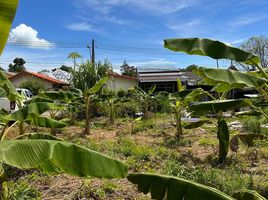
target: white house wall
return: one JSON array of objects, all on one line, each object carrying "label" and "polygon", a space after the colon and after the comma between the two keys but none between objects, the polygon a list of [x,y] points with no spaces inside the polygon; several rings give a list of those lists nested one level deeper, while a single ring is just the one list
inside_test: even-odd
[{"label": "white house wall", "polygon": [[111,90],[117,91],[122,89],[126,91],[127,90],[130,88],[133,88],[134,86],[138,86],[138,81],[136,80],[132,80],[116,77],[110,77],[106,83],[107,88]]},{"label": "white house wall", "polygon": [[41,82],[42,84],[43,82],[44,87],[47,89],[51,89],[53,88],[53,84],[49,82],[42,79],[37,78],[33,77],[30,75],[25,75],[20,77],[19,77],[14,80],[11,80],[11,83],[15,86],[13,87],[19,88],[23,82],[26,82],[24,81],[35,79]]}]

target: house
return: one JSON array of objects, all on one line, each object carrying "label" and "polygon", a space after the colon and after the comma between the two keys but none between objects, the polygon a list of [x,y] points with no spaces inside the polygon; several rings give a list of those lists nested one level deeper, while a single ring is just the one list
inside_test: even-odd
[{"label": "house", "polygon": [[51,77],[46,75],[34,72],[27,71],[23,71],[19,73],[18,73],[13,76],[9,77],[9,79],[14,86],[18,88],[19,87],[20,87],[22,83],[28,80],[32,80],[33,79],[38,80],[43,83],[45,88],[48,90],[55,90],[67,87],[69,86],[69,84],[60,80]]},{"label": "house", "polygon": [[128,90],[130,88],[134,88],[132,87],[138,86],[138,79],[136,77],[132,77],[124,75],[121,75],[115,72],[110,72],[109,74],[109,78],[106,83],[106,85],[107,89],[116,91],[121,90]]},{"label": "house", "polygon": [[143,90],[148,91],[152,86],[156,85],[156,91],[160,91],[175,92],[178,90],[177,85],[177,79],[181,80],[182,84],[188,87],[189,86],[195,86],[200,78],[191,72],[182,71],[178,69],[160,68],[153,69],[151,68],[141,68],[143,69],[138,69],[138,75],[139,85]]}]

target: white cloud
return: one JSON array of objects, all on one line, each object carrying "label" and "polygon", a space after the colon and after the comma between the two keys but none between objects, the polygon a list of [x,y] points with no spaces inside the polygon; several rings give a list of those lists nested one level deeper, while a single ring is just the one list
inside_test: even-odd
[{"label": "white cloud", "polygon": [[96,10],[101,12],[105,14],[109,13],[115,6],[129,5],[138,9],[148,11],[152,14],[156,15],[160,14],[164,14],[173,13],[188,7],[195,5],[200,1],[198,0],[168,0],[170,1],[164,0],[148,0],[144,1],[140,0],[108,0],[104,1],[94,0],[77,0],[78,4],[82,2],[83,4],[95,9]]},{"label": "white cloud", "polygon": [[9,36],[8,42],[10,43],[14,43],[14,44],[26,46],[32,48],[45,49],[49,49],[54,46],[56,45],[44,39],[39,38],[38,35],[38,31],[34,29],[30,26],[28,26],[24,24],[20,24],[20,25],[12,29]]},{"label": "white cloud", "polygon": [[184,37],[196,37],[201,34],[205,33],[209,30],[203,27],[203,21],[200,19],[192,19],[194,20],[186,21],[179,21],[171,23],[167,23],[166,26],[170,29],[174,31],[175,33]]},{"label": "white cloud", "polygon": [[74,31],[91,31],[93,30],[92,25],[91,25],[86,22],[81,22],[77,23],[72,23],[65,26],[67,28]]},{"label": "white cloud", "polygon": [[239,17],[232,22],[231,23],[231,27],[235,27],[233,28],[249,25],[259,21],[263,20],[267,18],[267,16],[242,16],[244,17]]},{"label": "white cloud", "polygon": [[164,59],[157,59],[155,60],[146,61],[138,62],[129,62],[129,64],[134,66],[141,67],[161,67],[172,66],[176,65],[176,62],[174,62]]}]

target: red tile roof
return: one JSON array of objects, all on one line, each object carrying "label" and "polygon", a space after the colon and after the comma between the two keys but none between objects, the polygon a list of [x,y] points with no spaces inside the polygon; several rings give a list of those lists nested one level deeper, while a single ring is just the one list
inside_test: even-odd
[{"label": "red tile roof", "polygon": [[68,85],[68,83],[66,83],[60,80],[44,75],[39,73],[26,71],[23,71],[9,78],[11,80],[17,79],[17,78],[21,77],[26,74],[28,75],[32,75],[33,76],[44,80],[52,83],[55,84]]},{"label": "red tile roof", "polygon": [[108,73],[111,75],[109,76],[116,77],[124,79],[133,80],[137,80],[137,78],[136,77],[132,77],[124,75],[121,75],[117,73],[114,72],[110,73],[112,72]]}]

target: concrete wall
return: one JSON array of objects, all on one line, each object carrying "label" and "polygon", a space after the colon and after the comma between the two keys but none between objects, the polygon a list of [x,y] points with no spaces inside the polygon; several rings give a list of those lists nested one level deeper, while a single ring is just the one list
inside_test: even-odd
[{"label": "concrete wall", "polygon": [[11,80],[11,83],[17,88],[19,88],[23,82],[26,82],[24,81],[35,79],[39,81],[45,85],[43,86],[47,89],[53,89],[53,84],[50,82],[46,81],[42,79],[37,78],[30,75],[26,75],[19,77],[14,80]]},{"label": "concrete wall", "polygon": [[136,80],[132,80],[123,78],[115,77],[109,77],[108,81],[106,83],[107,88],[114,91],[117,91],[121,89],[125,90],[125,91],[129,89],[129,88],[133,88],[134,86],[138,86],[138,81]]}]

